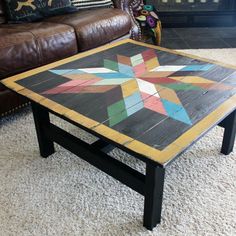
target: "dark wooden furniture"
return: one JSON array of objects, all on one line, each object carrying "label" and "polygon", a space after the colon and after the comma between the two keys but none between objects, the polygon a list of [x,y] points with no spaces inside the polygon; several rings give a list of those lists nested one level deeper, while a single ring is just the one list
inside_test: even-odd
[{"label": "dark wooden furniture", "polygon": [[197,0],[193,1],[185,0],[178,1],[174,0],[162,1],[164,0],[146,0],[147,4],[154,4],[159,11],[159,15],[161,18],[164,27],[174,27],[197,26],[229,26],[236,25],[236,0],[220,0],[216,1],[212,0],[201,1]]},{"label": "dark wooden furniture", "polygon": [[[41,157],[47,157],[54,152],[53,142],[57,143],[141,194],[145,196],[144,209],[144,226],[152,230],[161,219],[162,198],[164,183],[165,169],[174,159],[214,126],[221,125],[225,129],[221,153],[228,154],[233,150],[236,128],[236,68],[215,62],[130,40],[125,40],[120,42],[98,48],[46,66],[3,80],[4,85],[16,92],[31,100]],[[96,142],[89,144],[77,138],[50,122],[49,113],[52,113],[94,135],[99,138]],[[117,147],[123,150],[146,163],[146,171],[145,175],[106,154],[104,150],[105,146]]]}]

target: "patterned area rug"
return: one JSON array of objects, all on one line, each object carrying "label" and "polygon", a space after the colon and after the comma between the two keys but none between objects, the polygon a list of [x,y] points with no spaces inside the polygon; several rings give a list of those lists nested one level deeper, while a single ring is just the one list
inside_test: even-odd
[{"label": "patterned area rug", "polygon": [[[57,152],[47,159],[42,159],[39,155],[35,131],[31,112],[29,108],[17,114],[0,121],[0,231],[0,235],[23,235],[89,235],[171,235],[236,235],[236,155],[235,150],[229,157],[219,154],[223,133],[220,127],[215,128],[178,159],[167,169],[164,195],[162,223],[151,232],[142,227],[143,203],[143,197],[60,147],[56,146]],[[212,50],[185,50],[185,52],[217,60],[223,59],[225,63],[236,64],[236,49],[216,49]],[[142,162],[136,160],[122,151],[115,149],[110,154],[143,172],[145,167]],[[86,141],[93,142],[95,138],[80,130],[52,116],[52,121],[63,126],[67,130]]]}]

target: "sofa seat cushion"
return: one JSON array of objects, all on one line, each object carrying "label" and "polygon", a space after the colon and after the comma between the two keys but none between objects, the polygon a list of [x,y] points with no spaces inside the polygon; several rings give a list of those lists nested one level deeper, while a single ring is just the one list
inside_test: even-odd
[{"label": "sofa seat cushion", "polygon": [[46,19],[46,21],[55,22],[59,22],[74,27],[77,37],[79,51],[83,51],[105,44],[114,40],[130,32],[131,26],[131,20],[129,15],[123,11],[119,9],[111,8],[104,8],[106,9],[87,10],[81,11],[68,15],[59,16],[53,17]]},{"label": "sofa seat cushion", "polygon": [[17,24],[0,25],[0,78],[3,78],[9,75],[14,74],[39,66],[76,54],[78,50],[77,48],[76,37],[73,28],[67,25],[44,22],[35,23]]}]

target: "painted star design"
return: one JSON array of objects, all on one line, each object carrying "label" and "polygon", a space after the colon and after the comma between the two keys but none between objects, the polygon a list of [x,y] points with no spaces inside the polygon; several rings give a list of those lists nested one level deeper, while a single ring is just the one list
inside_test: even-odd
[{"label": "painted star design", "polygon": [[178,91],[197,90],[207,91],[208,90],[223,90],[230,88],[225,85],[215,85],[215,82],[201,77],[193,76],[185,76],[188,72],[195,71],[200,72],[210,70],[214,65],[210,64],[178,65],[160,65],[155,50],[150,49],[131,57],[117,55],[117,61],[104,59],[104,67],[95,68],[91,68],[59,70],[49,70],[53,73],[70,79],[70,81],[62,84],[52,89],[43,92],[43,94],[58,94],[81,93],[104,93],[114,88],[114,86],[120,86],[122,93],[122,97],[118,101],[107,106],[107,113],[109,121],[109,126],[114,126],[133,114],[144,108],[148,109],[184,123],[188,125],[192,124],[191,120],[180,100],[176,92]]}]

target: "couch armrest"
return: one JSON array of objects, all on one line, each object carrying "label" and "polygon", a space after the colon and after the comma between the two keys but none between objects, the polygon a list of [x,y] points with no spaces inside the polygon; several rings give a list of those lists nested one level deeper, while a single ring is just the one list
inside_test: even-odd
[{"label": "couch armrest", "polygon": [[141,39],[141,29],[138,22],[136,20],[134,16],[133,11],[141,5],[143,4],[143,1],[141,0],[113,0],[115,7],[121,9],[126,12],[130,15],[132,24],[131,33],[131,37],[132,39],[140,41]]}]

